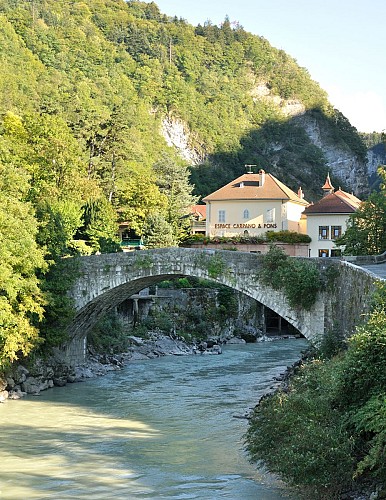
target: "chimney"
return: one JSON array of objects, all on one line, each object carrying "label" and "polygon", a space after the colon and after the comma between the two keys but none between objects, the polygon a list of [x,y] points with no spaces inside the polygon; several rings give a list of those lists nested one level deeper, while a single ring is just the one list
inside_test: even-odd
[{"label": "chimney", "polygon": [[260,186],[263,186],[265,182],[265,172],[262,168],[259,172],[260,176]]},{"label": "chimney", "polygon": [[297,195],[298,193],[298,197],[301,199],[304,199],[304,194],[301,187],[299,187],[298,191]]}]

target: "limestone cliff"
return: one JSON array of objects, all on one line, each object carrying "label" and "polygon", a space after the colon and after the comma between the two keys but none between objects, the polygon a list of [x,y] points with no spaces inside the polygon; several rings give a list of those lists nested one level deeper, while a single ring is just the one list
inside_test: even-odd
[{"label": "limestone cliff", "polygon": [[[342,186],[360,196],[366,196],[369,191],[369,176],[375,172],[378,165],[381,161],[386,161],[378,153],[369,151],[367,162],[345,145],[337,145],[331,137],[324,124],[319,122],[317,118],[307,113],[300,102],[287,101],[261,92],[254,95],[253,99],[259,99],[269,100],[279,108],[283,115],[287,117],[297,126],[301,127],[306,133],[312,144],[318,148],[325,158],[325,165],[333,177],[341,182]],[[197,147],[197,139],[189,128],[189,126],[180,119],[165,117],[162,122],[162,134],[169,146],[174,147],[182,158],[186,160],[191,166],[197,166],[208,160],[208,155],[205,154],[205,146]],[[268,145],[271,156],[271,164],[267,166],[272,172],[280,176],[281,172],[277,165],[280,161],[280,152],[285,150],[285,146],[279,142],[272,142]],[[294,183],[303,184],[302,180],[304,173],[299,169],[293,173]]]},{"label": "limestone cliff", "polygon": [[342,182],[345,187],[360,195],[368,193],[368,164],[360,158],[350,149],[337,146],[332,139],[328,137],[328,132],[315,118],[306,114],[296,118],[296,123],[303,127],[311,141],[314,145],[321,149],[326,160],[326,164],[331,173]]}]

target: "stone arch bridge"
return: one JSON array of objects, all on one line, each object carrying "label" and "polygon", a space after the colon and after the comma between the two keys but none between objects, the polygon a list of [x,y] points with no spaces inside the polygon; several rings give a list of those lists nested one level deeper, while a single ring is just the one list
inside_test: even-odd
[{"label": "stone arch bridge", "polygon": [[185,248],[166,248],[160,249],[123,253],[96,255],[78,258],[79,275],[70,292],[77,312],[69,330],[71,340],[63,350],[67,362],[74,364],[84,361],[87,334],[99,317],[114,308],[126,299],[139,291],[160,281],[177,277],[190,276],[212,280],[220,284],[228,286],[253,298],[274,311],[301,332],[308,340],[313,341],[336,325],[340,325],[346,335],[350,334],[368,308],[369,297],[374,289],[376,278],[372,273],[349,263],[331,259],[315,259],[322,272],[327,276],[329,269],[334,268],[335,272],[328,274],[334,277],[334,282],[325,291],[320,292],[312,309],[308,311],[300,308],[294,309],[290,307],[286,298],[282,292],[261,284],[259,274],[261,268],[262,256],[250,253],[222,250],[212,250]]}]

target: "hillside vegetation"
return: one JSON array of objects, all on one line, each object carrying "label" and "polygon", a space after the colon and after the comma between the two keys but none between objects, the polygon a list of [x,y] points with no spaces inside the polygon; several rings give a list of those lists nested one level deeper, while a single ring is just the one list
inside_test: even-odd
[{"label": "hillside vegetation", "polygon": [[[0,365],[29,352],[39,336],[48,343],[60,343],[64,337],[58,333],[70,316],[64,292],[72,276],[66,276],[66,284],[54,264],[63,256],[118,250],[117,221],[127,221],[132,232],[153,234],[161,228],[169,244],[176,244],[185,234],[188,207],[204,195],[243,172],[245,162],[271,171],[295,190],[301,184],[310,194],[318,192],[327,171],[326,162],[321,149],[312,144],[305,130],[290,116],[300,112],[321,124],[324,139],[363,160],[365,149],[356,131],[343,116],[328,103],[326,94],[291,57],[226,19],[220,27],[209,24],[193,27],[183,20],[161,14],[156,4],[137,1],[109,0],[86,0],[82,2],[63,0],[0,0],[0,194],[2,201],[0,208],[0,311],[2,328],[0,335]],[[168,146],[165,129],[174,134],[179,126],[186,149]]]},{"label": "hillside vegetation", "polygon": [[243,172],[245,163],[252,163],[270,170],[295,189],[300,183],[312,193],[318,192],[326,170],[322,151],[312,144],[303,129],[290,119],[292,112],[308,112],[320,122],[327,140],[364,158],[365,149],[355,130],[341,114],[330,106],[325,93],[295,61],[282,50],[275,49],[264,38],[253,35],[226,19],[220,27],[208,23],[194,28],[183,20],[162,15],[154,2],[100,0],[79,2],[36,0],[32,2],[0,0],[2,63],[0,113],[10,111],[24,118],[27,114],[49,116],[60,122],[79,148],[77,156],[83,162],[81,174],[96,181],[117,206],[124,206],[128,201],[122,192],[132,171],[144,170],[151,176],[152,168],[163,152],[175,159],[175,152],[168,148],[161,134],[161,123],[166,120],[182,122],[196,166],[191,172],[197,195],[204,195]]}]

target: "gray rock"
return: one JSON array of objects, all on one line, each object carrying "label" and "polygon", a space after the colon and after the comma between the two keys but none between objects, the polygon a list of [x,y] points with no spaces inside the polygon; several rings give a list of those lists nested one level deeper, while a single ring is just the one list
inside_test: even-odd
[{"label": "gray rock", "polygon": [[24,382],[29,374],[29,370],[23,366],[19,364],[13,372],[12,377],[14,380],[16,385],[18,385]]},{"label": "gray rock", "polygon": [[245,340],[237,337],[232,337],[231,339],[227,340],[227,344],[245,344],[246,342]]},{"label": "gray rock", "polygon": [[20,386],[15,386],[15,388],[9,392],[9,399],[16,400],[22,398],[26,393],[21,390]]},{"label": "gray rock", "polygon": [[6,380],[6,385],[9,390],[12,390],[16,385],[16,384],[13,378],[11,377],[7,377]]},{"label": "gray rock", "polygon": [[28,394],[38,394],[42,391],[54,386],[52,379],[45,379],[41,377],[28,377],[21,385],[22,391]]}]

